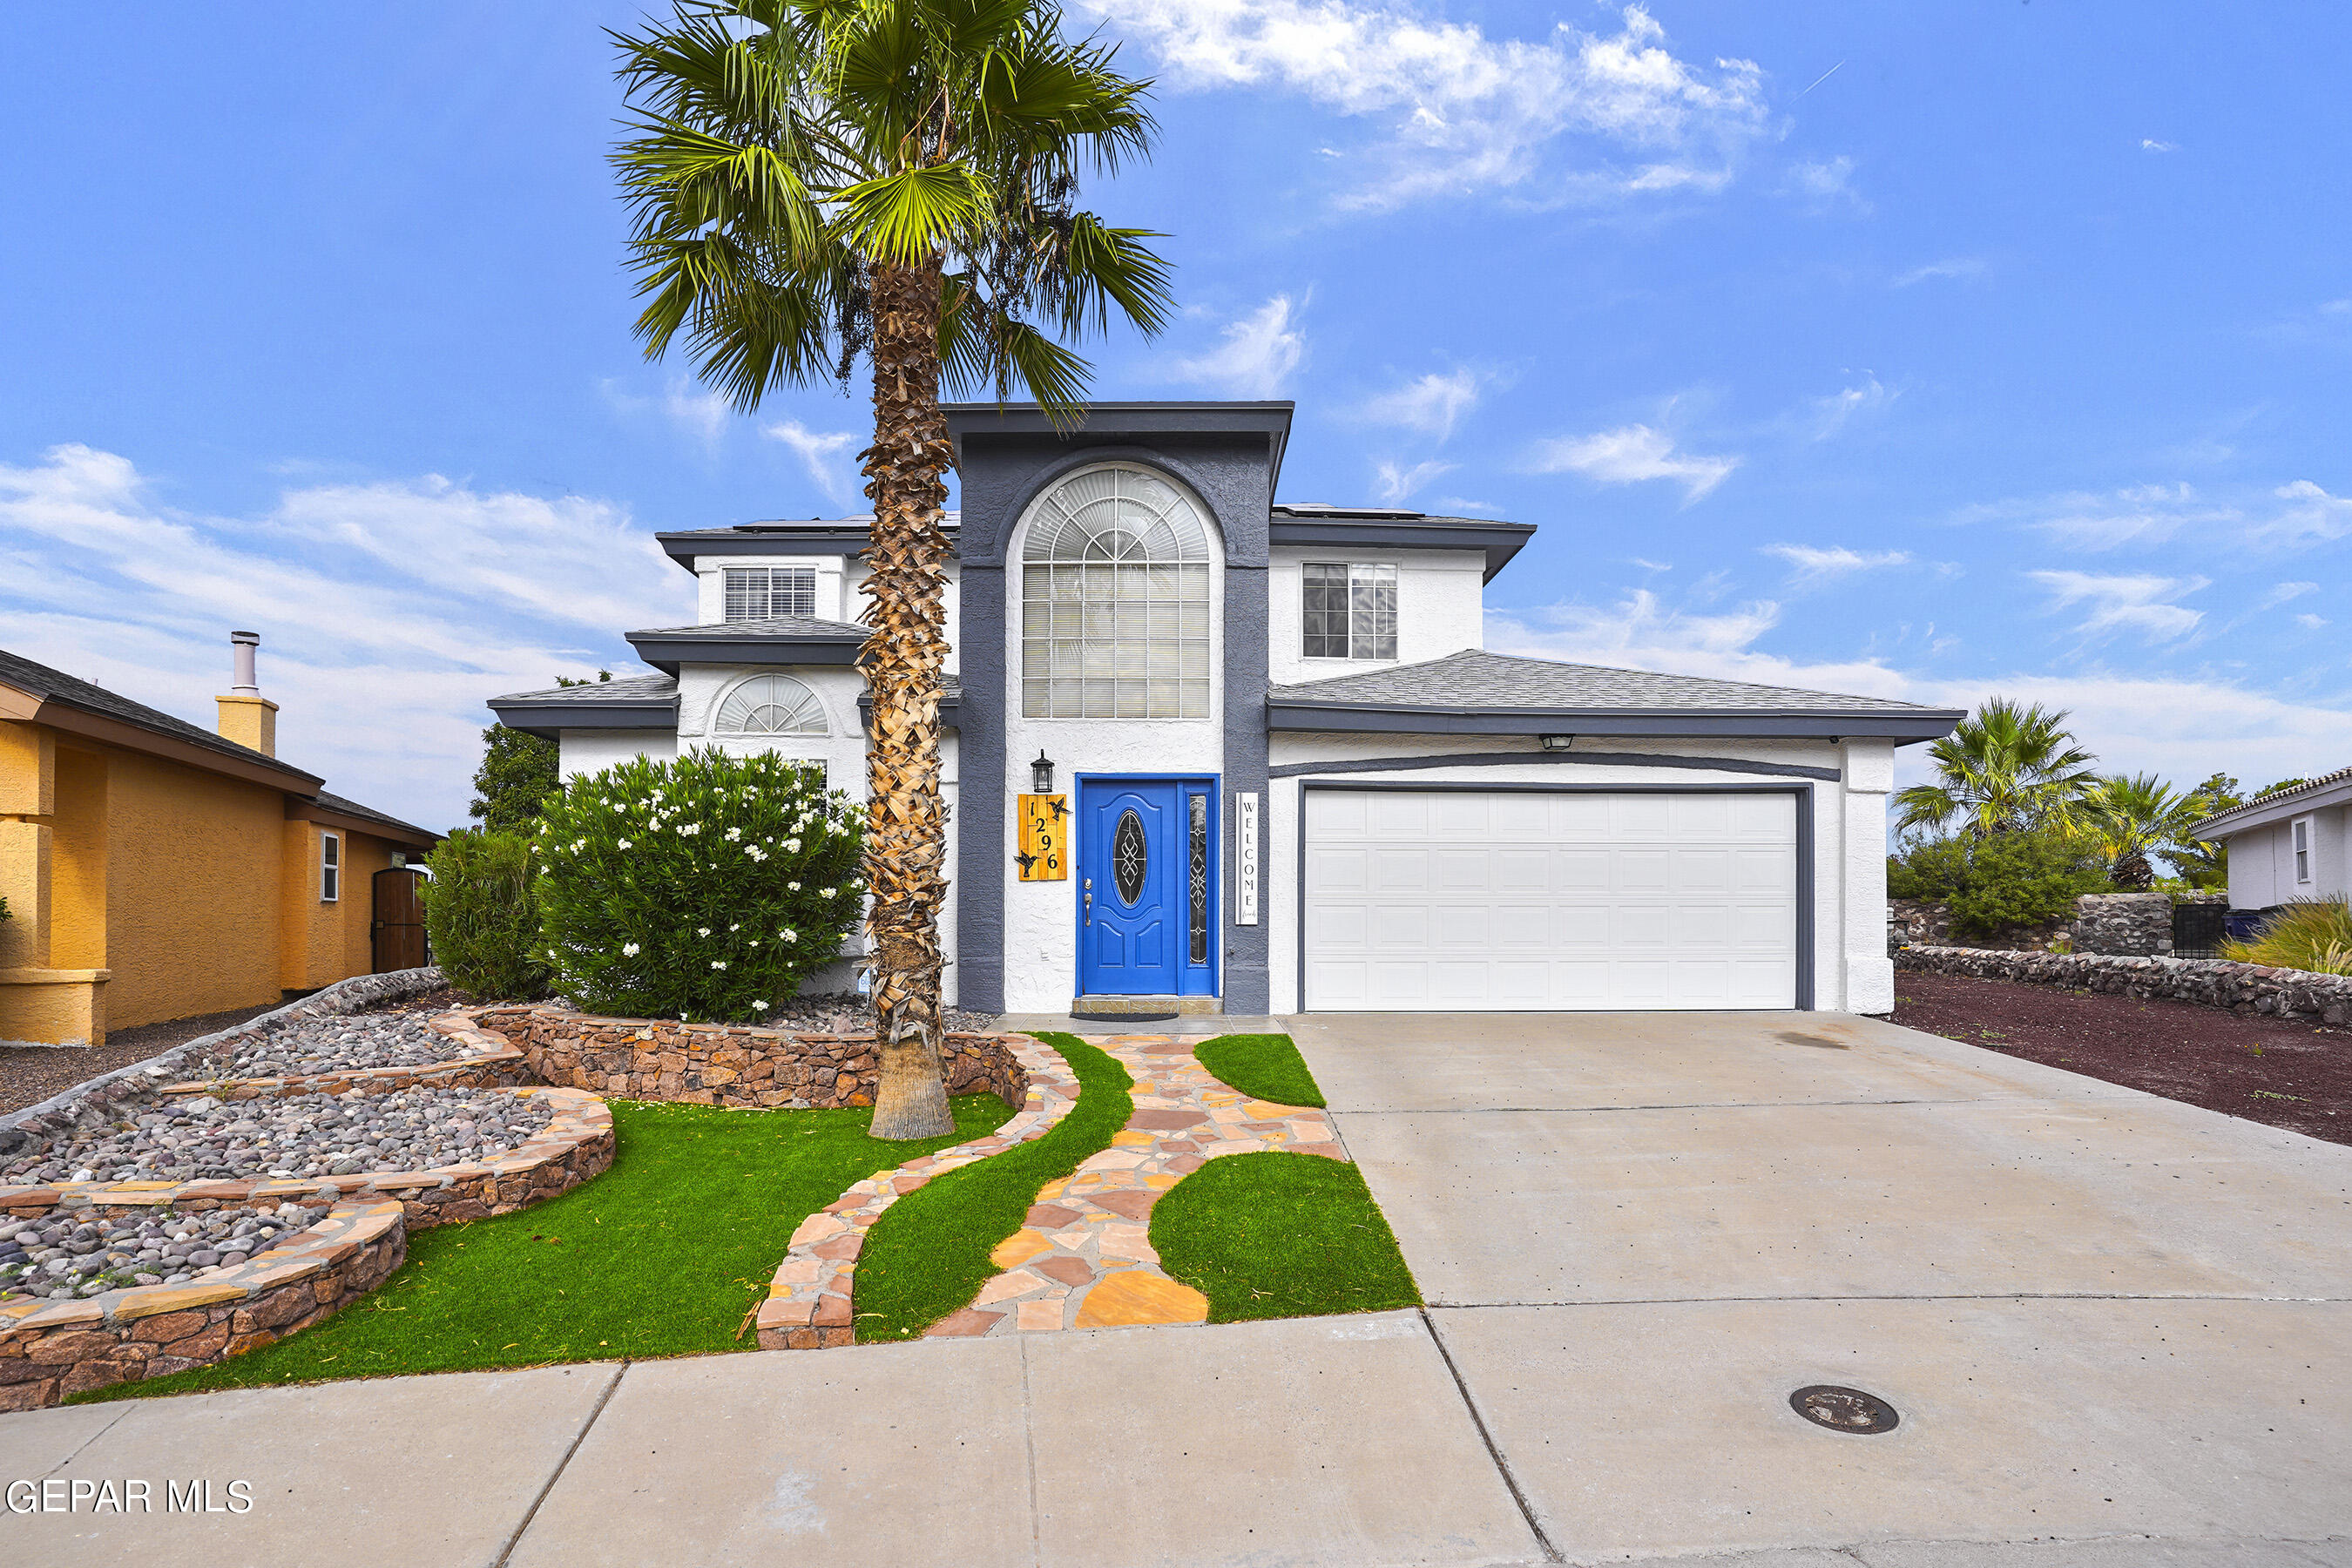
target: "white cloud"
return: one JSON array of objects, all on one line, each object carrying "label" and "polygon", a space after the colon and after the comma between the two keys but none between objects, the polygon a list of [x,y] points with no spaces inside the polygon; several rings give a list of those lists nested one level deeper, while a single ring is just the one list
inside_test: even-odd
[{"label": "white cloud", "polygon": [[2160,543],[2185,531],[2210,536],[2224,532],[2256,547],[2294,550],[2352,536],[2352,499],[2334,496],[2314,482],[2301,479],[2275,487],[2265,500],[2244,492],[2232,499],[2210,498],[2185,482],[2139,485],[2103,493],[2077,492],[1965,507],[1954,515],[1959,522],[2020,521],[2069,548],[2088,551]]},{"label": "white cloud", "polygon": [[2173,641],[2194,631],[2204,614],[2171,602],[2210,585],[2210,581],[2202,577],[2178,579],[2147,574],[2102,575],[2063,570],[2029,572],[2026,575],[2051,592],[2054,609],[2084,605],[2088,614],[2076,628],[2090,637],[2124,630],[2136,631],[2150,642]]},{"label": "white cloud", "polygon": [[1555,438],[1539,444],[1531,467],[1539,473],[1575,471],[1603,484],[1622,484],[1668,479],[1685,486],[1686,502],[1701,499],[1722,482],[1742,461],[1738,457],[1678,453],[1672,437],[1645,425],[1637,424],[1583,437]]},{"label": "white cloud", "polygon": [[1788,192],[1801,198],[1811,211],[1819,213],[1843,206],[1864,212],[1870,211],[1870,204],[1853,189],[1852,180],[1855,166],[1853,157],[1843,154],[1825,160],[1798,162],[1790,171],[1784,187]]},{"label": "white cloud", "polygon": [[1081,0],[1123,37],[1159,57],[1160,83],[1178,91],[1280,87],[1341,116],[1374,121],[1381,141],[1346,205],[1377,210],[1435,195],[1527,187],[1549,199],[1722,184],[1739,150],[1768,129],[1760,68],[1745,59],[1693,64],[1674,54],[1660,26],[1641,5],[1623,8],[1615,33],[1588,32],[1562,23],[1540,41],[1488,37],[1475,24],[1427,17],[1402,0],[1386,5],[1346,0]]},{"label": "white cloud", "polygon": [[1791,581],[1801,585],[1811,585],[1862,573],[1908,564],[1913,559],[1908,552],[1896,550],[1859,552],[1844,546],[1821,547],[1784,543],[1762,547],[1762,552],[1782,559],[1791,566]]},{"label": "white cloud", "polygon": [[697,441],[708,452],[715,452],[736,413],[723,395],[699,389],[687,377],[673,378],[658,398],[630,393],[616,380],[608,378],[599,383],[600,390],[610,405],[618,412],[634,417],[657,412]]},{"label": "white cloud", "polygon": [[856,432],[814,432],[790,419],[762,426],[762,434],[789,447],[797,455],[809,475],[835,506],[846,509],[862,494],[855,471],[844,459],[856,452],[861,437]]},{"label": "white cloud", "polygon": [[1207,353],[1180,361],[1175,368],[1181,377],[1210,382],[1240,397],[1261,398],[1275,396],[1301,361],[1307,345],[1304,331],[1293,325],[1294,306],[1289,295],[1276,295],[1252,314],[1229,324],[1223,331],[1222,345]]},{"label": "white cloud", "polygon": [[1401,502],[1423,485],[1453,469],[1457,465],[1435,460],[1425,461],[1404,469],[1392,461],[1383,460],[1377,465],[1378,487],[1382,500],[1391,503]]},{"label": "white cloud", "polygon": [[1872,372],[1864,371],[1862,384],[1849,386],[1812,402],[1810,419],[1812,439],[1824,440],[1837,434],[1855,416],[1882,411],[1900,395],[1884,385]]},{"label": "white cloud", "polygon": [[2139,144],[2143,151],[2153,153],[2168,153],[2179,150],[2178,144],[2151,138],[2144,138]]},{"label": "white cloud", "polygon": [[2272,494],[2287,504],[2277,515],[2256,522],[2252,531],[2256,542],[2286,547],[2332,542],[2352,533],[2352,498],[2336,497],[2311,480],[2299,479],[2279,487]]},{"label": "white cloud", "polygon": [[1893,281],[1893,287],[1906,288],[1930,280],[1966,280],[1982,276],[1987,269],[1987,262],[1978,258],[1957,257],[1922,265],[1897,276]]},{"label": "white cloud", "polygon": [[1460,416],[1477,405],[1483,380],[1477,372],[1465,367],[1448,374],[1428,374],[1393,391],[1370,399],[1364,407],[1364,416],[1377,423],[1403,426],[1443,439],[1451,436]]},{"label": "white cloud", "polygon": [[2257,609],[2268,609],[2289,602],[2318,590],[2319,584],[2313,582],[2282,582],[2257,605]]},{"label": "white cloud", "polygon": [[691,619],[693,586],[623,509],[603,501],[478,489],[443,478],[286,489],[272,508],[247,517],[210,517],[165,505],[127,458],[71,444],[23,467],[0,465],[0,595],[10,649],[211,730],[214,695],[226,689],[229,627],[261,631],[263,691],[281,702],[280,751],[289,762],[326,777],[329,788],[431,827],[462,824],[489,696],[551,685],[557,674],[641,670],[617,632]]},{"label": "white cloud", "polygon": [[2305,613],[2297,615],[2294,618],[2296,624],[2307,629],[2317,629],[2332,624],[2327,618],[2315,614]]}]

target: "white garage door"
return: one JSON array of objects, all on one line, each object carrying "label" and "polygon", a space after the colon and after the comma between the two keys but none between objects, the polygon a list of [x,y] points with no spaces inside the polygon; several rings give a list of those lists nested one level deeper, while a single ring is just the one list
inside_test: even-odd
[{"label": "white garage door", "polygon": [[1796,1004],[1796,797],[1791,794],[1347,790],[1311,788],[1306,792],[1305,1007],[1319,1010],[1409,1011],[1792,1008]]}]

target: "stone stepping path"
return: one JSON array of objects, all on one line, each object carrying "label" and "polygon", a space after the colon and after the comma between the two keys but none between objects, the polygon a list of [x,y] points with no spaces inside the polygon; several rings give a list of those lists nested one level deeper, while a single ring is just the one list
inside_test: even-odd
[{"label": "stone stepping path", "polygon": [[1203,1295],[1165,1274],[1149,1239],[1149,1215],[1160,1195],[1214,1157],[1273,1149],[1348,1160],[1325,1110],[1255,1100],[1216,1079],[1193,1058],[1189,1042],[1163,1035],[1086,1037],[1123,1063],[1133,1079],[1133,1113],[1109,1147],[1090,1158],[1071,1176],[1043,1187],[1021,1230],[995,1247],[991,1258],[1003,1271],[985,1283],[973,1303],[927,1330],[927,1337],[965,1337],[1205,1321],[1209,1302]]}]

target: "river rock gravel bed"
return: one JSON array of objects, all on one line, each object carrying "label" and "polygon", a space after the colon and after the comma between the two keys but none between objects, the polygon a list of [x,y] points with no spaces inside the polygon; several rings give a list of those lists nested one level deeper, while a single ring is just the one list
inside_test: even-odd
[{"label": "river rock gravel bed", "polygon": [[422,1086],[386,1094],[312,1094],[226,1101],[205,1095],[167,1103],[110,1128],[96,1129],[0,1168],[0,1184],[26,1184],[73,1181],[177,1181],[342,1175],[366,1172],[423,1170],[499,1157],[527,1143],[554,1118],[545,1100],[498,1089]]},{"label": "river rock gravel bed", "polygon": [[457,1058],[462,1048],[457,1042],[430,1026],[425,1014],[384,1012],[295,1020],[237,1044],[232,1055],[214,1070],[226,1077],[278,1078],[382,1068],[426,1066]]},{"label": "river rock gravel bed", "polygon": [[94,1216],[86,1209],[59,1209],[0,1224],[0,1301],[31,1298],[66,1300],[128,1287],[185,1284],[242,1263],[323,1219],[329,1208],[287,1203],[273,1206],[224,1207],[196,1215],[163,1211]]}]

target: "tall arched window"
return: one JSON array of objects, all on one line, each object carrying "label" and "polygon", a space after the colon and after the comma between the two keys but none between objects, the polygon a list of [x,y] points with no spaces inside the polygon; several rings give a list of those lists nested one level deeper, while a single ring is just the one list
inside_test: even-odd
[{"label": "tall arched window", "polygon": [[1209,543],[1195,505],[1171,484],[1138,467],[1111,464],[1074,474],[1042,497],[1032,517],[1024,552],[1023,710],[1028,718],[1206,718],[1210,713]]},{"label": "tall arched window", "polygon": [[720,705],[714,729],[721,736],[828,736],[829,725],[821,703],[812,690],[800,681],[786,676],[772,675],[751,678],[734,688]]}]

